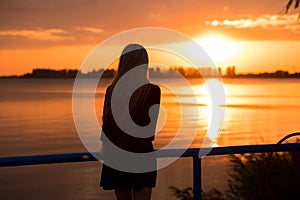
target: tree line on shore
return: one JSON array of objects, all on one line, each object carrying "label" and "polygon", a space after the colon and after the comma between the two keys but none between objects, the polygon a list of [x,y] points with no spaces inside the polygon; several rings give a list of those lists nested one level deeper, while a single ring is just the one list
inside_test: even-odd
[{"label": "tree line on shore", "polygon": [[[300,78],[300,72],[292,73],[282,70],[278,70],[274,72],[252,73],[238,74],[234,71],[237,69],[233,66],[227,67],[224,75],[221,68],[210,68],[212,67],[198,68],[198,69],[190,67],[173,66],[166,70],[162,70],[158,67],[149,69],[149,77],[170,78],[175,78],[179,76],[183,76],[187,78],[215,77],[234,78]],[[113,78],[117,73],[115,69],[104,69],[94,70],[90,72],[83,73],[79,70],[75,69],[64,69],[60,70],[48,69],[36,68],[38,69],[33,69],[31,73],[27,73],[19,76],[14,75],[12,76],[3,76],[0,78],[66,78],[75,79],[79,73],[79,77],[88,78],[95,78],[99,77],[104,78]]]}]

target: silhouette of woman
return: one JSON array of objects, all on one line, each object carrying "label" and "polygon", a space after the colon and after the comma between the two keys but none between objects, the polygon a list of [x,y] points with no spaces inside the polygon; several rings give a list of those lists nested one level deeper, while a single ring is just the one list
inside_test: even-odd
[{"label": "silhouette of woman", "polygon": [[[158,114],[158,108],[153,112],[149,118],[149,111],[152,106],[160,103],[160,88],[156,85],[149,83],[147,76],[148,68],[148,54],[143,46],[136,44],[129,44],[124,49],[119,61],[118,72],[111,85],[107,88],[105,98],[103,112],[103,122],[101,138],[103,146],[108,140],[122,150],[137,153],[146,153],[154,151],[152,142],[154,139],[155,130]],[[118,200],[147,200],[151,199],[151,192],[153,187],[155,187],[157,174],[156,167],[156,159],[150,162],[155,166],[155,170],[148,172],[139,173],[125,172],[106,165],[105,155],[104,157],[100,186],[105,190],[115,190],[115,195]],[[114,92],[125,96],[130,90],[137,82],[144,83],[135,90],[130,96],[129,105],[121,100],[117,101],[112,101]],[[151,123],[155,125],[149,128],[147,135],[143,132],[138,131],[131,127],[127,131],[121,127],[130,124],[130,120],[140,127],[145,127]],[[122,112],[117,112],[117,119],[114,111],[112,110],[116,107],[129,109],[129,116]],[[125,74],[131,73],[131,77]]]}]

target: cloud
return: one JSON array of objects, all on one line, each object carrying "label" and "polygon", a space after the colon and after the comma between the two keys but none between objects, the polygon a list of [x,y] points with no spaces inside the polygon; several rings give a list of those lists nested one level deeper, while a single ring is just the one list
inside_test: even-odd
[{"label": "cloud", "polygon": [[56,41],[71,40],[75,39],[72,37],[67,35],[66,36],[67,32],[61,29],[56,29],[36,30],[30,30],[24,29],[22,30],[10,30],[0,31],[0,36],[11,36],[24,37],[32,40],[49,41]]},{"label": "cloud", "polygon": [[104,29],[91,27],[85,26],[81,27],[75,27],[76,30],[81,30],[93,33],[102,33],[105,31],[103,30]]},{"label": "cloud", "polygon": [[206,21],[205,24],[207,25],[216,27],[217,26],[224,26],[238,28],[236,29],[253,28],[258,27],[266,29],[281,29],[290,30],[296,32],[300,32],[300,24],[298,20],[297,21],[298,15],[299,14],[285,15],[271,15],[265,14],[260,17],[254,18],[241,18],[233,20],[218,20]]}]

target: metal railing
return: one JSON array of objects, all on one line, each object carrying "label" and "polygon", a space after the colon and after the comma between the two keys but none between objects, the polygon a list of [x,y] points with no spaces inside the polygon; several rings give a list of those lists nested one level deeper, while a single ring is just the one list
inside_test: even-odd
[{"label": "metal railing", "polygon": [[[47,164],[62,163],[79,162],[94,161],[98,160],[91,155],[95,153],[84,152],[82,153],[76,153],[54,154],[42,155],[24,156],[2,157],[0,159],[0,167],[19,166],[32,165]],[[200,149],[206,152],[210,152],[205,156],[224,155],[231,154],[254,153],[263,153],[275,151],[277,152],[290,151],[300,151],[300,143],[292,143],[288,144],[283,144],[274,149],[276,145],[272,144],[258,145],[233,146],[221,147],[217,147],[206,149],[204,148]],[[194,199],[197,200],[201,200],[201,157],[199,157],[200,148],[188,148],[185,152],[181,157],[193,157],[193,177]],[[165,150],[161,150],[159,154],[157,154],[157,158],[174,157],[178,157],[178,153],[183,151],[179,149],[167,149]]]}]

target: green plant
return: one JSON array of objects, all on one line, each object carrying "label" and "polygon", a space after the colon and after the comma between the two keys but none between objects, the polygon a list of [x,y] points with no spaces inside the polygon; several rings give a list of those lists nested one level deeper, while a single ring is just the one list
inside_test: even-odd
[{"label": "green plant", "polygon": [[[300,152],[285,152],[283,153],[274,153],[270,159],[269,157],[269,153],[246,154],[236,155],[229,155],[228,158],[231,164],[231,168],[228,172],[230,178],[227,183],[227,188],[223,193],[216,189],[213,189],[207,192],[202,192],[202,199],[207,200],[242,200],[265,199],[273,199],[284,200],[288,199],[293,200],[300,199],[300,191],[299,193],[300,185]],[[175,187],[170,187],[174,196],[182,200],[188,200],[193,199],[192,188],[186,188],[182,190]]]},{"label": "green plant", "polygon": [[172,195],[173,196],[182,200],[193,200],[193,189],[190,187],[182,189],[178,189],[177,187],[172,186],[168,188],[173,192]]},{"label": "green plant", "polygon": [[287,4],[286,5],[285,13],[287,13],[290,8],[294,2],[294,9],[297,9],[299,6],[300,0],[289,0]]},{"label": "green plant", "polygon": [[227,186],[228,188],[225,192],[227,199],[242,199],[246,200],[255,199],[299,199],[300,197],[299,191],[300,185],[300,175],[299,171],[300,167],[300,152],[285,152],[283,153],[275,153],[271,159],[269,159],[269,153],[236,155],[230,155],[229,157],[232,167],[228,173],[231,179],[228,182]]}]

